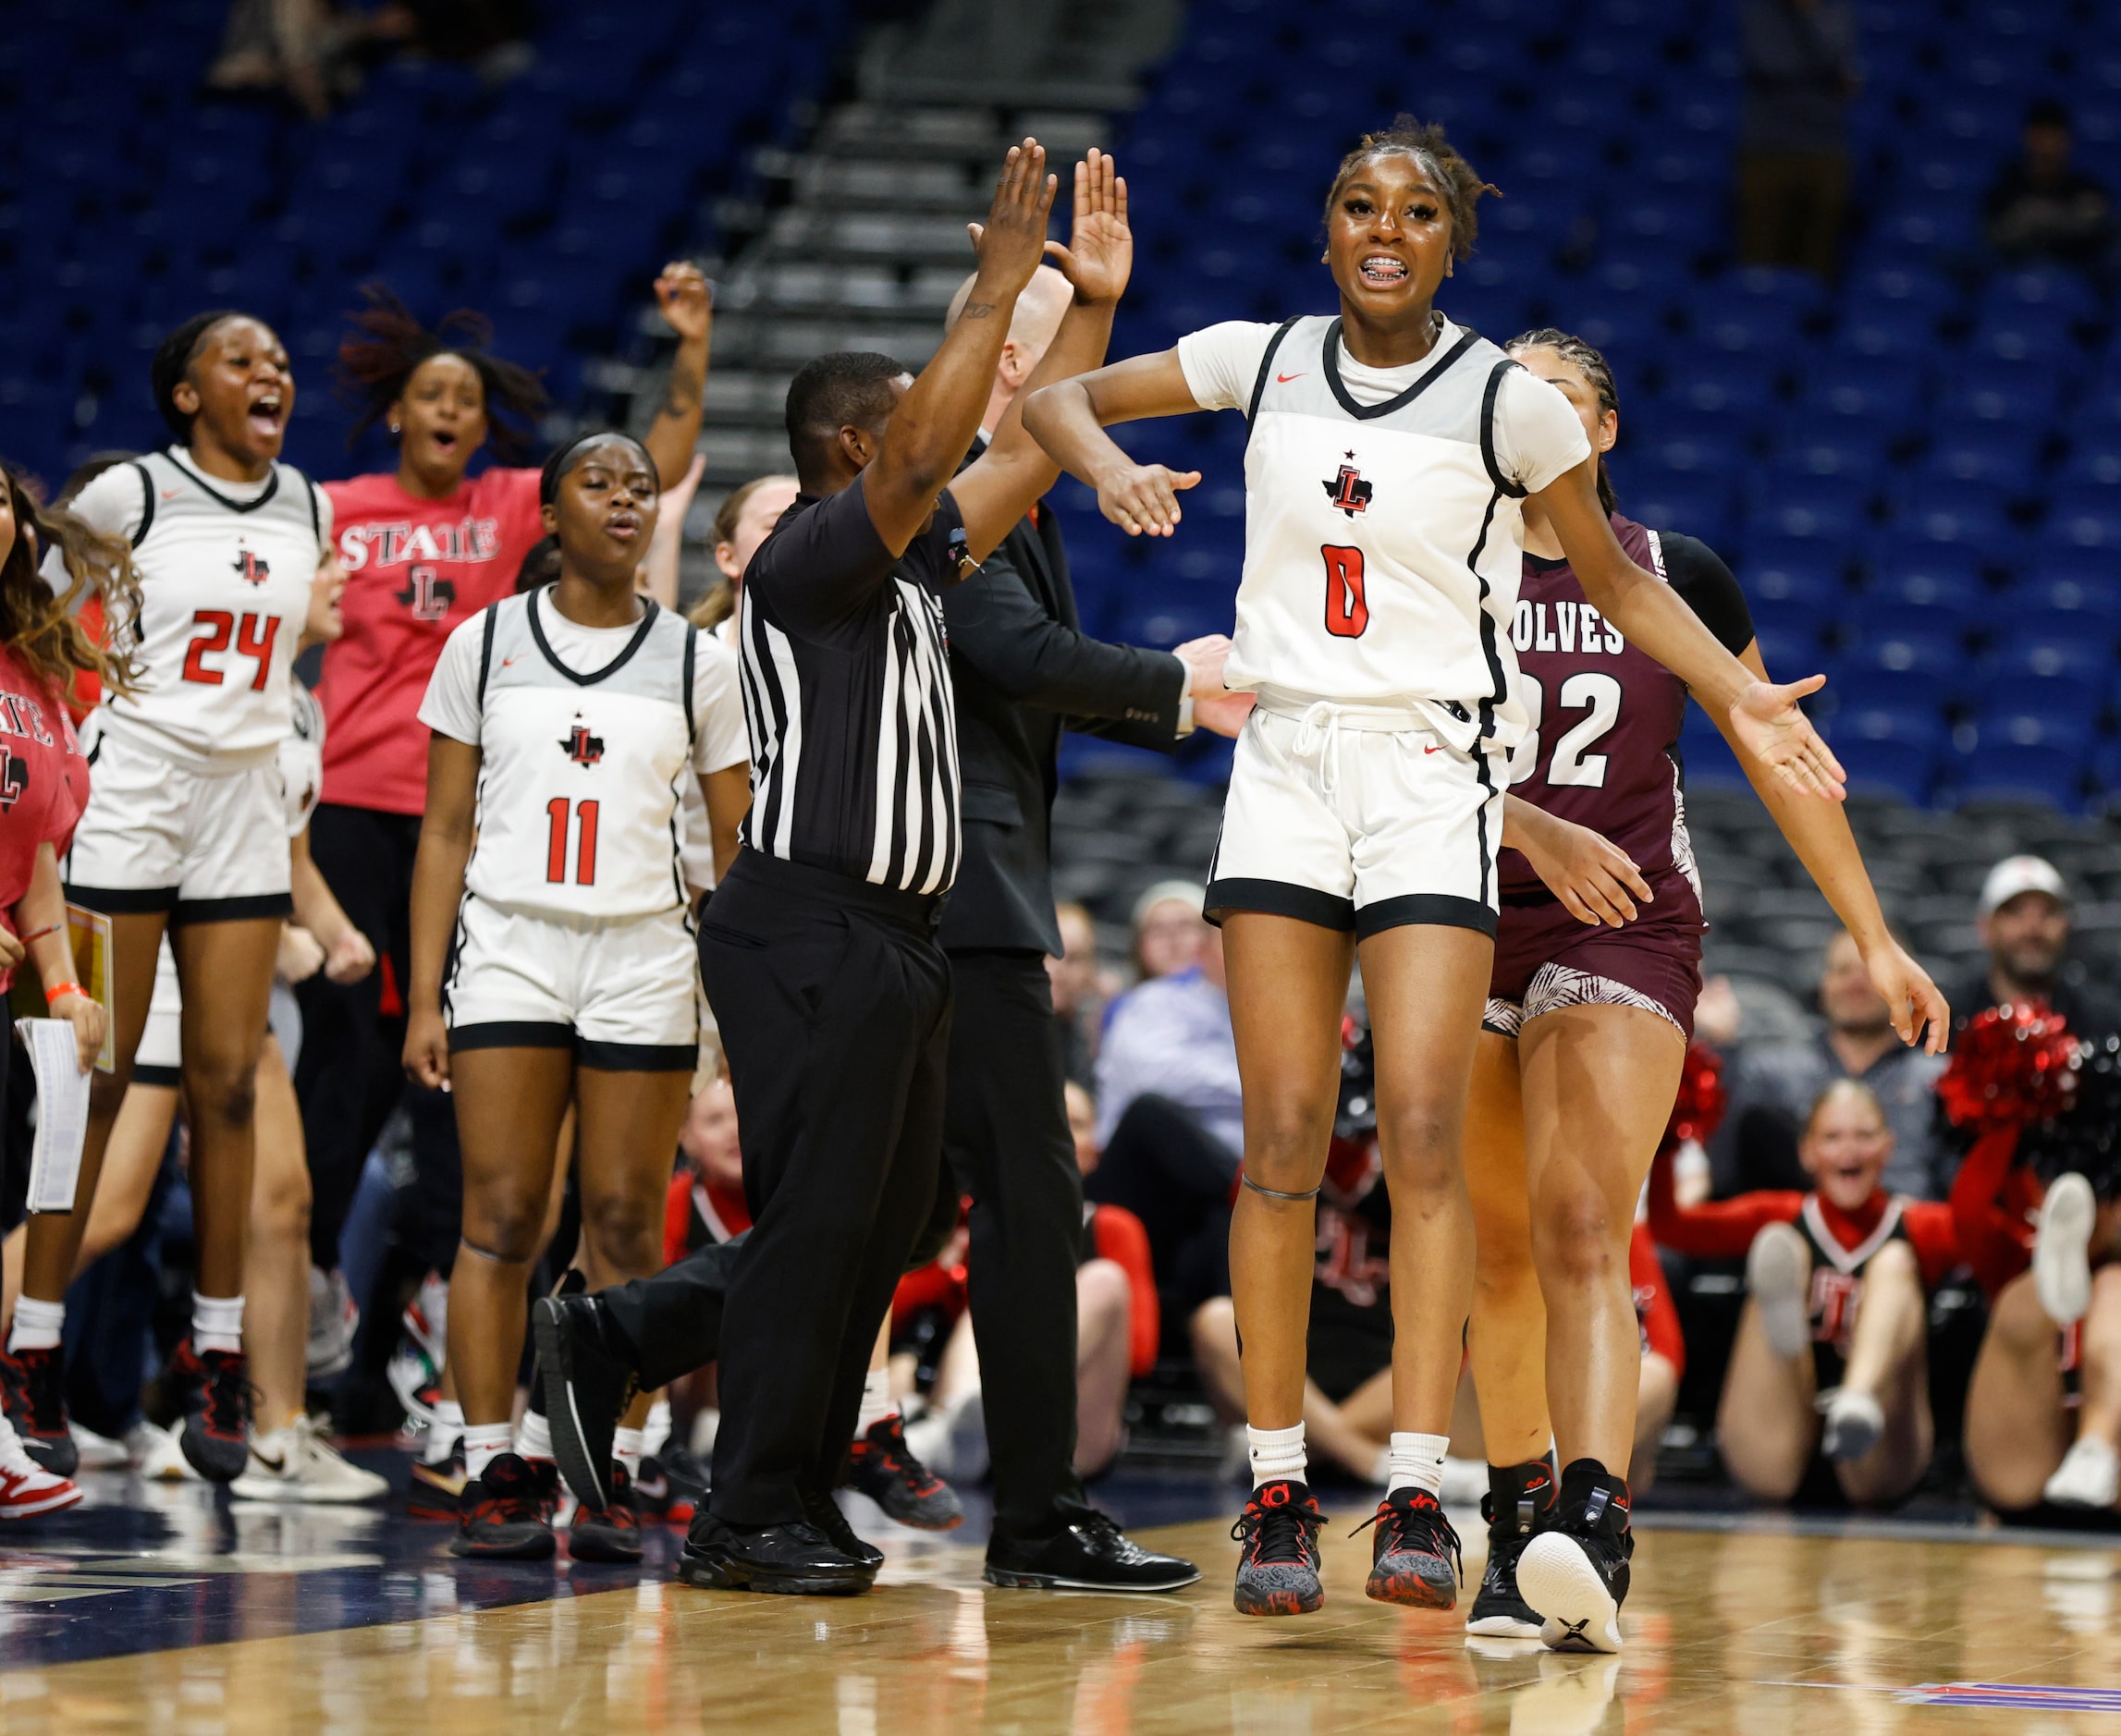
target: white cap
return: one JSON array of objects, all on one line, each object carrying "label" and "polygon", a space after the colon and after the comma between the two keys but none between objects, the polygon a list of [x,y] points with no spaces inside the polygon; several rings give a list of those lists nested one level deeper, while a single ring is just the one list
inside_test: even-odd
[{"label": "white cap", "polygon": [[1986,917],[2015,898],[2028,892],[2041,892],[2066,905],[2069,899],[2066,884],[2059,871],[2045,859],[2031,855],[2015,855],[1997,863],[1988,874],[1980,894],[1979,912]]},{"label": "white cap", "polygon": [[1141,894],[1132,909],[1131,924],[1138,928],[1154,907],[1167,901],[1185,904],[1196,914],[1203,911],[1205,905],[1205,888],[1197,882],[1171,879],[1153,884]]}]

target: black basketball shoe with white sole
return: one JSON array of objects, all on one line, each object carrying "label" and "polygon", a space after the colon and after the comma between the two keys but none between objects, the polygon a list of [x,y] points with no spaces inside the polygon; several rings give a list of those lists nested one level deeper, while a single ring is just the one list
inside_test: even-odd
[{"label": "black basketball shoe with white sole", "polygon": [[1468,1635],[1509,1639],[1539,1639],[1543,1623],[1525,1601],[1517,1584],[1517,1565],[1525,1548],[1552,1513],[1556,1501],[1555,1479],[1550,1461],[1544,1460],[1508,1467],[1490,1467],[1490,1491],[1481,1500],[1480,1512],[1487,1522],[1489,1547],[1481,1581],[1466,1622]]},{"label": "black basketball shoe with white sole", "polygon": [[1593,1460],[1579,1460],[1564,1469],[1558,1513],[1552,1525],[1533,1536],[1517,1562],[1517,1580],[1524,1600],[1542,1620],[1540,1637],[1552,1651],[1615,1653],[1622,1646],[1617,1617],[1629,1587],[1633,1538],[1629,1526],[1628,1485]]}]

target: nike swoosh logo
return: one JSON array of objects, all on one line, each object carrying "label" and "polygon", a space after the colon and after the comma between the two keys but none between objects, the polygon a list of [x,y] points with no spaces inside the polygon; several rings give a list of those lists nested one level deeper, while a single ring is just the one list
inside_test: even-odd
[{"label": "nike swoosh logo", "polygon": [[261,1452],[252,1447],[252,1457],[270,1473],[276,1475],[284,1473],[286,1463],[284,1457],[271,1457]]},{"label": "nike swoosh logo", "polygon": [[[1437,745],[1427,745],[1424,749],[1425,754],[1432,754],[1442,750]],[[1528,1487],[1544,1487],[1544,1484],[1537,1485],[1528,1485]]]},{"label": "nike swoosh logo", "polygon": [[182,491],[181,487],[178,488],[160,491],[160,498],[166,500],[177,497]]},{"label": "nike swoosh logo", "polygon": [[504,669],[511,666],[514,661],[518,660],[519,654],[512,654],[503,659],[500,667]]},{"label": "nike swoosh logo", "polygon": [[1285,374],[1278,373],[1276,377],[1277,383],[1285,384],[1303,377],[1306,371],[1299,371],[1299,373],[1292,374]]},{"label": "nike swoosh logo", "polygon": [[669,1494],[669,1485],[666,1478],[638,1480],[634,1486],[637,1495],[649,1499],[662,1499]]}]

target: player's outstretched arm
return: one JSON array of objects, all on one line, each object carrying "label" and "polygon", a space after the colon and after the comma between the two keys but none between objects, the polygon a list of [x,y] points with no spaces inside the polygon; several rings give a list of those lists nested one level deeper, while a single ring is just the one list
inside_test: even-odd
[{"label": "player's outstretched arm", "polygon": [[1045,173],[1045,151],[1030,138],[1009,152],[985,225],[969,225],[978,262],[974,287],[955,325],[897,407],[862,483],[870,520],[891,552],[901,554],[921,532],[944,488],[950,484],[979,429],[1017,299],[1041,263],[1047,250],[1046,228],[1057,182]]},{"label": "player's outstretched arm", "polygon": [[1176,495],[1200,482],[1198,471],[1175,472],[1159,464],[1138,465],[1104,430],[1111,424],[1190,413],[1200,410],[1175,348],[1114,363],[1024,395],[1024,426],[1060,468],[1097,490],[1101,512],[1131,534],[1171,535],[1183,517]]},{"label": "player's outstretched arm", "polygon": [[1048,241],[1047,248],[1074,290],[1073,300],[1042,361],[1004,414],[986,452],[954,480],[950,488],[966,529],[969,554],[982,561],[1059,477],[1059,467],[1024,428],[1021,408],[1030,394],[1048,384],[1080,374],[1103,362],[1116,307],[1131,273],[1132,238],[1127,221],[1126,187],[1110,156],[1094,149],[1075,165],[1071,246]]},{"label": "player's outstretched arm", "polygon": [[409,1076],[428,1088],[447,1088],[449,1074],[447,1038],[440,1006],[441,986],[447,947],[462,898],[466,871],[475,835],[475,795],[482,753],[477,747],[435,732],[431,739],[427,801],[414,867],[411,900],[408,1022],[402,1060]]},{"label": "player's outstretched arm", "polygon": [[1643,650],[1686,681],[1745,760],[1757,760],[1794,789],[1838,801],[1845,796],[1844,771],[1802,711],[1797,701],[1824,685],[1823,675],[1780,686],[1769,683],[1731,654],[1673,589],[1634,563],[1621,548],[1597,495],[1595,460],[1588,458],[1534,495],[1548,514],[1566,556],[1591,603]]},{"label": "player's outstretched arm", "polygon": [[[1950,1008],[1928,974],[1891,935],[1843,806],[1808,797],[1765,771],[1746,752],[1739,752],[1740,764],[1771,815],[1855,941],[1875,988],[1887,1005],[1895,1031],[1909,1046],[1919,1043],[1932,1055],[1944,1049],[1950,1028]],[[1739,659],[1760,682],[1769,680],[1757,642],[1748,645]],[[1723,733],[1738,747],[1735,730],[1726,724]]]},{"label": "player's outstretched arm", "polygon": [[653,286],[660,312],[680,339],[664,394],[644,444],[656,462],[662,488],[671,489],[684,477],[693,458],[703,417],[712,319],[712,297],[706,279],[695,264],[675,261],[666,265]]}]

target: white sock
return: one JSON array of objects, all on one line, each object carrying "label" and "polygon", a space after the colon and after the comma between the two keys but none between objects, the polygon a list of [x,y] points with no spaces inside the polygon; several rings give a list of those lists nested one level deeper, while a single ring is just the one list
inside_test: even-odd
[{"label": "white sock", "polygon": [[22,1295],[18,1298],[8,1346],[9,1351],[55,1349],[60,1347],[66,1311],[64,1302],[46,1302]]},{"label": "white sock", "polygon": [[865,1435],[874,1424],[898,1414],[901,1407],[890,1398],[889,1370],[874,1369],[865,1375],[856,1429],[857,1435]]},{"label": "white sock", "polygon": [[526,1460],[553,1461],[554,1453],[548,1423],[546,1415],[526,1409],[515,1432],[514,1451]]},{"label": "white sock", "polygon": [[658,1398],[653,1401],[642,1433],[641,1451],[647,1456],[660,1455],[668,1443],[673,1431],[671,1408],[667,1398]]},{"label": "white sock", "polygon": [[194,1352],[202,1354],[211,1351],[228,1353],[240,1353],[244,1302],[240,1295],[228,1298],[207,1297],[194,1290],[191,1337]]},{"label": "white sock", "polygon": [[1255,1488],[1279,1477],[1301,1482],[1306,1480],[1307,1467],[1304,1424],[1274,1431],[1247,1426],[1246,1436]]},{"label": "white sock", "polygon": [[474,1478],[481,1476],[493,1461],[511,1450],[512,1429],[508,1423],[465,1426],[462,1436],[468,1474]]},{"label": "white sock", "polygon": [[1449,1436],[1419,1433],[1393,1431],[1390,1438],[1390,1467],[1389,1494],[1410,1487],[1422,1490],[1435,1497],[1441,1497],[1443,1466],[1449,1445]]},{"label": "white sock", "polygon": [[613,1457],[626,1471],[630,1478],[637,1477],[643,1454],[644,1430],[620,1426],[615,1431],[613,1440]]},{"label": "white sock", "polygon": [[435,1405],[435,1421],[429,1431],[422,1461],[433,1465],[447,1460],[465,1431],[461,1405],[458,1401],[441,1400]]}]

